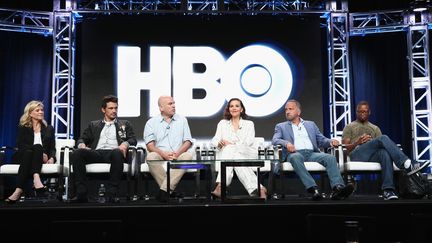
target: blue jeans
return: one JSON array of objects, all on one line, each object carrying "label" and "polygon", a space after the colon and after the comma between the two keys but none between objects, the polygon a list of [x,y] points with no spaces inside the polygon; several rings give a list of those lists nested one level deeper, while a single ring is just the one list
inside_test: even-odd
[{"label": "blue jeans", "polygon": [[393,161],[398,168],[404,168],[403,164],[408,158],[390,138],[386,135],[382,135],[368,142],[358,146],[351,152],[350,157],[351,161],[357,161],[380,162],[382,170],[381,169],[382,177],[382,189],[395,189],[393,181]]},{"label": "blue jeans", "polygon": [[329,154],[317,152],[313,152],[312,150],[298,150],[294,153],[288,153],[287,159],[292,165],[295,171],[301,180],[305,187],[307,189],[311,187],[316,187],[317,185],[313,178],[307,170],[304,164],[305,161],[313,162],[317,162],[325,167],[329,178],[331,187],[333,188],[338,185],[345,185],[341,176],[337,162],[335,156]]}]

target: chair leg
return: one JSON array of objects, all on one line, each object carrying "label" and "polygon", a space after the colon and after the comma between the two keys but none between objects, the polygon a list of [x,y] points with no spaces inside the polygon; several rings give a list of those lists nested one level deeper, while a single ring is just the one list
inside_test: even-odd
[{"label": "chair leg", "polygon": [[150,199],[149,192],[149,182],[148,175],[144,174],[143,176],[144,180],[143,179],[144,183],[144,200],[146,200],[146,201]]},{"label": "chair leg", "polygon": [[3,200],[4,198],[4,176],[2,175],[0,175],[0,199]]},{"label": "chair leg", "polygon": [[138,190],[139,188],[141,178],[141,174],[140,172],[136,172],[138,173],[133,177],[134,193],[134,199],[135,197],[137,201],[140,198]]},{"label": "chair leg", "polygon": [[281,193],[279,194],[281,194],[281,198],[285,198],[285,188],[284,183],[285,185],[284,180],[284,173],[281,169],[280,171],[279,176],[279,181]]},{"label": "chair leg", "polygon": [[200,196],[200,171],[198,168],[195,174],[195,194],[194,196],[195,198],[199,198]]},{"label": "chair leg", "polygon": [[126,185],[126,199],[127,201],[131,201],[133,197],[131,192],[131,176],[128,174],[127,173],[126,180],[127,178]]},{"label": "chair leg", "polygon": [[64,176],[60,175],[58,178],[58,184],[57,189],[58,187],[57,192],[58,190],[57,198],[59,201],[63,201],[64,188],[65,188],[64,184],[65,180]]}]

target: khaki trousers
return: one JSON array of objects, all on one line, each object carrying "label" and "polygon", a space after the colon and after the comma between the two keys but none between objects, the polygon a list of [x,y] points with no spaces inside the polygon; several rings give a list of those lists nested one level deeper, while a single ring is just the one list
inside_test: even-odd
[{"label": "khaki trousers", "polygon": [[[167,191],[167,176],[166,171],[163,166],[166,162],[160,161],[162,162],[148,162],[150,172],[158,184],[161,190]],[[183,175],[187,171],[183,169],[170,169],[170,191],[174,191]],[[164,160],[158,153],[154,152],[147,153],[147,161],[156,160]],[[181,160],[191,160],[193,155],[188,152],[184,152],[176,159]]]}]

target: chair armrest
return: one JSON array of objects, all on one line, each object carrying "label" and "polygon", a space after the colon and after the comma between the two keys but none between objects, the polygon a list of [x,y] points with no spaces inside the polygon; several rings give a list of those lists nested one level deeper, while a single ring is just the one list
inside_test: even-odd
[{"label": "chair armrest", "polygon": [[131,164],[133,159],[134,159],[135,154],[136,156],[137,148],[134,146],[129,146],[127,152],[126,156],[126,160],[128,164]]},{"label": "chair armrest", "polygon": [[277,155],[278,160],[279,158],[279,162],[282,162],[282,145],[276,145],[275,148]]},{"label": "chair armrest", "polygon": [[332,152],[334,156],[335,156],[338,163],[340,167],[345,168],[341,166],[344,166],[348,161],[348,151],[345,144],[340,144],[336,147],[332,149],[334,150]]},{"label": "chair armrest", "polygon": [[142,164],[146,162],[147,151],[146,148],[145,148],[141,146],[138,147],[137,148],[137,154],[138,162],[137,164],[140,168],[141,164]]},{"label": "chair armrest", "polygon": [[[74,147],[67,146],[63,146],[62,148],[61,146],[60,157],[60,165],[64,166],[65,150],[68,149],[69,149],[69,154],[67,156],[70,158],[70,156],[74,149]],[[69,159],[69,165],[71,164],[71,160]]]},{"label": "chair armrest", "polygon": [[130,172],[131,176],[135,177],[136,176],[140,173],[141,164],[145,162],[146,156],[146,149],[141,146],[139,146],[135,148],[136,153],[134,158],[132,161],[131,166],[131,170]]}]

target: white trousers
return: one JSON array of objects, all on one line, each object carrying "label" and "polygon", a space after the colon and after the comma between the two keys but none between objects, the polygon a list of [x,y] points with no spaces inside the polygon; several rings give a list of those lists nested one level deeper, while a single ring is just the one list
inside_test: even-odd
[{"label": "white trousers", "polygon": [[[257,188],[258,183],[257,180],[257,176],[251,167],[226,167],[226,182],[228,187],[231,183],[235,172],[240,181],[249,194],[250,196]],[[253,159],[257,157],[257,151],[248,147],[243,146],[239,145],[229,145],[218,151],[216,157],[218,159]],[[216,170],[219,171],[217,177],[216,182],[220,183],[221,179],[220,166],[221,161],[216,164]]]}]

